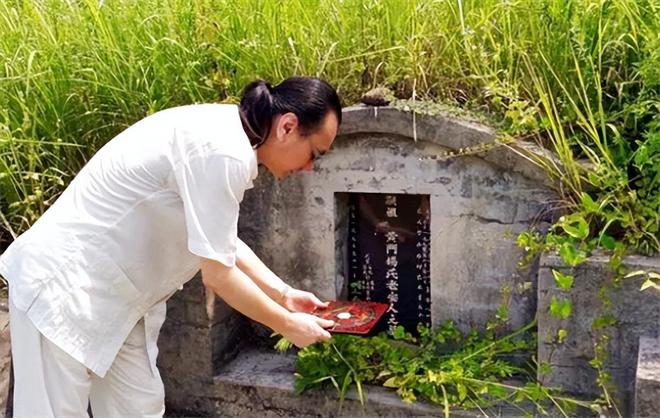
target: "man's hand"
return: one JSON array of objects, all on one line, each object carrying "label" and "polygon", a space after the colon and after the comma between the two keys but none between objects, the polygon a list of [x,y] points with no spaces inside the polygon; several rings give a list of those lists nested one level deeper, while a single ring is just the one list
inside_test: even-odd
[{"label": "man's hand", "polygon": [[278,331],[284,338],[300,348],[313,344],[320,341],[328,341],[331,337],[330,333],[323,328],[334,326],[334,321],[322,319],[306,313],[290,313],[287,319],[284,329]]},{"label": "man's hand", "polygon": [[291,288],[286,293],[282,301],[282,306],[292,312],[300,312],[309,313],[318,308],[323,308],[327,306],[329,302],[322,302],[312,293],[297,289]]},{"label": "man's hand", "polygon": [[202,258],[201,263],[203,284],[223,299],[232,307],[248,317],[265,325],[283,336],[289,341],[299,347],[304,347],[313,343],[330,339],[330,334],[323,328],[333,326],[333,321],[326,320],[304,313],[293,313],[277,303],[267,295],[243,272],[237,266],[229,267],[213,260]]}]

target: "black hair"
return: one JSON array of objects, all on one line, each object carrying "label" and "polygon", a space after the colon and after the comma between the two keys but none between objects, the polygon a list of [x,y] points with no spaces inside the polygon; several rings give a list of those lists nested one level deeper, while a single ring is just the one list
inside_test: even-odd
[{"label": "black hair", "polygon": [[310,134],[316,130],[329,112],[333,111],[337,117],[338,123],[341,123],[341,104],[338,94],[330,84],[318,78],[312,77],[290,77],[274,87],[264,80],[256,80],[248,84],[243,90],[240,105],[241,121],[253,147],[257,148],[263,144],[268,137],[274,116],[291,112],[297,116],[302,135]]}]

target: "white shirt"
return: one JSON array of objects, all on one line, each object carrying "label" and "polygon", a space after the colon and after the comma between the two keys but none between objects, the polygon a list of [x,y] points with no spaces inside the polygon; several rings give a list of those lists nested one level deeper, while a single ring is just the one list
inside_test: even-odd
[{"label": "white shirt", "polygon": [[147,339],[152,342],[150,352],[155,365],[155,339],[164,319],[164,301],[199,270],[201,256],[232,267],[235,261],[239,204],[257,174],[256,156],[242,128],[237,107],[232,105],[207,104],[172,108],[147,117],[125,130],[101,148],[80,172],[50,209],[26,232],[14,241],[0,259],[0,272],[9,282],[10,297],[17,308],[25,311],[41,333],[100,376],[104,375],[133,326],[151,309],[154,317],[146,316]]}]

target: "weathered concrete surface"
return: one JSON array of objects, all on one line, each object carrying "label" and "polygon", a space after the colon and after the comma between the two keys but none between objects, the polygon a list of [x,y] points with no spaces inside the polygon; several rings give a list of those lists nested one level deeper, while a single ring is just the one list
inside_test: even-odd
[{"label": "weathered concrete surface", "polygon": [[[437,324],[451,318],[463,329],[482,326],[493,317],[502,298],[499,290],[505,285],[517,290],[523,282],[535,283],[535,275],[517,270],[517,262],[522,254],[515,244],[516,234],[535,222],[541,221],[555,195],[539,179],[539,171],[527,166],[516,153],[506,148],[495,148],[510,157],[492,161],[476,156],[462,156],[443,161],[433,159],[449,150],[494,140],[493,131],[486,127],[443,117],[416,117],[417,143],[413,139],[412,114],[392,109],[353,108],[344,110],[344,121],[332,152],[320,159],[312,173],[300,173],[277,183],[264,171],[256,181],[255,189],[246,193],[239,225],[244,238],[273,270],[295,286],[313,291],[329,300],[345,293],[346,283],[340,252],[335,250],[346,234],[341,217],[342,193],[357,192],[426,194],[431,198],[431,266],[432,322]],[[535,315],[534,286],[529,292],[512,296],[510,308],[513,327],[522,326]]]},{"label": "weathered concrete surface", "polygon": [[654,337],[641,337],[639,344],[639,352],[636,375],[635,388],[635,417],[641,418],[648,417],[660,417],[660,336]]},{"label": "weathered concrete surface", "polygon": [[[597,334],[592,328],[593,321],[602,314],[602,303],[599,297],[599,289],[612,284],[613,272],[607,267],[608,256],[594,255],[578,267],[572,268],[565,266],[557,255],[547,254],[541,258],[539,274],[538,295],[539,361],[551,363],[552,371],[550,375],[538,377],[548,384],[561,387],[570,392],[588,395],[596,395],[600,393],[596,383],[596,370],[588,363],[594,356],[594,340]],[[611,312],[618,321],[608,332],[610,336],[607,346],[608,357],[606,367],[612,376],[613,383],[618,391],[627,415],[632,412],[633,396],[639,337],[644,336],[657,336],[660,331],[660,293],[653,289],[640,291],[641,280],[637,279],[625,279],[618,288],[607,290],[607,296],[611,301]],[[559,320],[550,316],[548,311],[551,299],[555,296],[572,300],[572,315],[566,320]],[[660,258],[631,256],[624,259],[625,267],[631,271],[646,269],[660,271]],[[575,276],[574,285],[570,292],[562,292],[556,287],[552,274],[552,269]],[[559,328],[567,329],[567,337],[563,344],[551,344]]]},{"label": "weathered concrete surface", "polygon": [[[490,144],[495,142],[495,129],[479,123],[465,120],[445,114],[429,115],[406,112],[390,107],[372,107],[360,105],[344,109],[339,135],[351,135],[367,133],[406,137],[441,145],[449,150],[456,151],[482,144]],[[517,142],[504,146],[494,147],[485,152],[478,153],[480,157],[507,171],[517,173],[546,185],[550,185],[550,180],[543,170],[523,155],[535,155],[550,159],[555,159],[549,151],[542,149],[531,143]]]},{"label": "weathered concrete surface", "polygon": [[243,331],[247,328],[245,318],[220,300],[215,300],[210,306],[210,316],[207,307],[206,293],[200,277],[196,277],[185,285],[182,291],[176,293],[167,303],[168,314],[159,338],[159,350],[158,365],[165,386],[166,396],[166,405],[168,409],[183,410],[195,413],[207,411],[200,403],[212,386],[213,379],[218,369],[233,358],[237,352]]},{"label": "weathered concrete surface", "polygon": [[[222,417],[339,417],[377,416],[382,417],[436,416],[442,415],[442,408],[421,402],[410,405],[404,404],[393,391],[379,387],[367,386],[365,390],[368,399],[364,408],[359,402],[357,393],[353,391],[349,392],[340,410],[337,392],[332,387],[325,390],[310,390],[301,395],[295,395],[293,385],[294,356],[255,350],[245,350],[234,361],[220,371],[214,382],[212,391],[206,391],[206,407],[210,409],[207,416]],[[490,416],[513,416],[519,414],[520,410],[498,407],[487,410]],[[452,410],[450,416],[461,418],[484,416],[480,411]],[[177,416],[176,412],[167,416]]]},{"label": "weathered concrete surface", "polygon": [[5,417],[7,413],[11,414],[11,401],[10,396],[11,392],[10,388],[11,382],[11,345],[9,323],[9,317],[7,299],[0,299],[0,418]]}]

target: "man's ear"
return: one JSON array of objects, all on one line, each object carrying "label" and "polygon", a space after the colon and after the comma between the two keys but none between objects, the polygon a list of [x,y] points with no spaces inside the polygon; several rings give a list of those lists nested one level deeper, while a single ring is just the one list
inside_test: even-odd
[{"label": "man's ear", "polygon": [[282,133],[286,135],[294,131],[298,126],[298,117],[294,113],[290,112],[282,115],[281,116],[279,121],[279,125],[282,129]]}]

